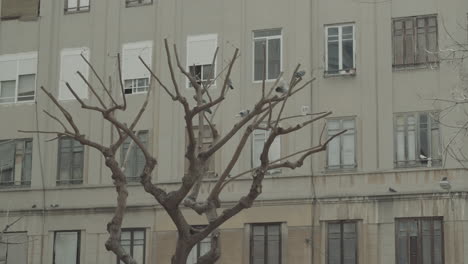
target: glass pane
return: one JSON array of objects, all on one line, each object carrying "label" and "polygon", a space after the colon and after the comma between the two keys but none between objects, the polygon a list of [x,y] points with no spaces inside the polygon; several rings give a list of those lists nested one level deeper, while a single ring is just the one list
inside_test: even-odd
[{"label": "glass pane", "polygon": [[61,153],[60,160],[59,179],[60,180],[68,180],[72,177],[70,177],[70,172],[71,162],[72,156],[70,152],[66,153]]},{"label": "glass pane", "polygon": [[212,80],[214,75],[214,69],[211,64],[207,65],[203,65],[203,73],[202,80]]},{"label": "glass pane", "polygon": [[0,103],[14,102],[15,100],[15,93],[16,81],[12,80],[13,81],[1,81],[0,84]]},{"label": "glass pane", "polygon": [[281,70],[281,40],[279,39],[272,39],[268,41],[268,70],[267,68],[268,75],[268,79],[276,79],[278,76]]},{"label": "glass pane", "polygon": [[416,122],[414,116],[408,116],[407,120],[408,124],[407,129],[408,129],[407,136],[407,160],[415,160],[416,158],[416,138],[415,126]]},{"label": "glass pane", "polygon": [[427,220],[422,220],[422,253],[423,263],[432,263],[431,261],[432,257],[431,240],[431,230],[432,232],[431,223],[433,221]]},{"label": "glass pane", "polygon": [[22,166],[22,171],[21,169],[22,174],[21,178],[22,184],[30,184],[31,179],[32,161],[32,155],[31,153],[27,153],[23,155]]},{"label": "glass pane", "polygon": [[354,165],[355,163],[355,138],[354,134],[346,134],[342,136],[343,143],[342,156],[342,160],[344,165]]},{"label": "glass pane", "polygon": [[254,38],[264,37],[268,37],[279,36],[281,35],[281,29],[269,29],[267,30],[260,30],[254,31]]},{"label": "glass pane", "polygon": [[263,80],[263,74],[265,62],[264,49],[266,49],[266,40],[262,39],[263,40],[255,40],[254,43],[254,80],[258,81],[259,80]]},{"label": "glass pane", "polygon": [[77,1],[79,0],[66,0],[67,2],[67,6],[69,9],[73,9],[77,7]]},{"label": "glass pane", "polygon": [[268,240],[268,251],[267,249],[268,254],[267,258],[268,262],[266,263],[271,264],[279,264],[280,262],[280,241],[278,240]]},{"label": "glass pane", "polygon": [[328,264],[341,264],[341,251],[342,253],[341,244],[341,225],[339,224],[334,224],[330,223],[329,225],[328,223],[328,251],[327,249],[328,255]]},{"label": "glass pane", "polygon": [[144,246],[134,246],[133,249],[133,253],[132,257],[139,263],[143,264],[144,262]]},{"label": "glass pane", "polygon": [[429,156],[430,152],[429,151],[429,139],[428,132],[429,134],[428,127],[428,118],[427,114],[420,114],[419,119],[419,159],[423,160],[427,160]]},{"label": "glass pane", "polygon": [[405,52],[404,56],[405,64],[413,64],[414,62],[414,52],[415,48],[414,41],[414,35],[413,22],[411,19],[405,21],[405,37],[404,42],[405,40],[404,52]]},{"label": "glass pane", "polygon": [[13,184],[14,184],[14,168],[15,146],[15,141],[2,141],[4,142],[0,142],[0,184],[6,185]]},{"label": "glass pane", "polygon": [[55,236],[54,247],[54,263],[67,264],[76,264],[78,253],[78,232],[56,232]]},{"label": "glass pane", "polygon": [[83,7],[89,6],[89,0],[80,0],[80,6]]},{"label": "glass pane", "polygon": [[35,83],[36,75],[34,74],[29,74],[27,75],[21,75],[19,76],[18,87],[18,101],[29,101],[34,100],[35,90]]},{"label": "glass pane", "polygon": [[433,247],[434,255],[434,264],[441,264],[443,263],[442,254],[443,250],[442,243],[443,239],[442,234],[442,221],[440,220],[435,220],[433,221],[434,229],[434,249]]},{"label": "glass pane", "polygon": [[336,137],[330,142],[329,143],[327,148],[328,150],[328,166],[330,167],[335,166],[339,166],[340,164],[340,137]]},{"label": "glass pane", "polygon": [[354,40],[344,40],[342,43],[342,60],[343,66],[342,64],[342,69],[350,69],[354,68],[353,41]]},{"label": "glass pane", "polygon": [[327,64],[328,68],[328,72],[338,72],[339,68],[339,43],[334,41],[333,42],[329,40],[327,46],[328,44],[328,50],[327,54],[328,58]]},{"label": "glass pane", "polygon": [[189,264],[196,264],[198,256],[197,255],[197,246],[199,245],[195,245],[190,252],[186,263]]},{"label": "glass pane", "polygon": [[0,243],[0,263],[5,264],[24,264],[28,263],[27,257],[28,255],[28,238],[26,233],[18,233],[4,233],[2,236],[2,243]]}]

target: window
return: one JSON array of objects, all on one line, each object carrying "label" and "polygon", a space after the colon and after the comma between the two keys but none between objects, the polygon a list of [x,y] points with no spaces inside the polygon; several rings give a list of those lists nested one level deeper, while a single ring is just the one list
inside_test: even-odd
[{"label": "window", "polygon": [[[120,241],[122,246],[125,250],[128,253],[140,264],[145,264],[145,256],[146,248],[145,250],[146,240],[146,234],[145,229],[141,228],[136,228],[134,229],[122,229]],[[122,264],[125,262],[120,261],[120,264]],[[119,260],[116,261],[119,263]]]},{"label": "window", "polygon": [[[186,264],[196,264],[199,257],[203,256],[205,254],[210,251],[211,247],[211,236],[209,235],[193,247],[188,257],[187,262]],[[196,226],[194,227],[203,228],[207,226],[205,226]]]},{"label": "window", "polygon": [[[270,131],[262,129],[257,129],[253,131],[252,154],[252,167],[255,168],[261,166],[260,156],[263,150],[264,145],[269,136]],[[277,136],[270,147],[269,152],[269,160],[274,161],[279,159],[281,154],[281,143],[280,136]]]},{"label": "window", "polygon": [[396,148],[395,159],[396,167],[428,166],[428,167],[441,165],[441,155],[439,125],[437,121],[438,119],[438,114],[434,112],[415,112],[411,113],[403,113],[395,115],[395,140]]},{"label": "window", "polygon": [[32,152],[32,139],[19,139],[17,140],[10,140],[0,141],[0,186],[8,186],[31,185]]},{"label": "window", "polygon": [[53,260],[53,264],[80,264],[80,231],[54,231],[54,243]]},{"label": "window", "polygon": [[147,92],[150,84],[150,73],[141,61],[140,62],[139,56],[143,59],[148,66],[151,67],[152,57],[152,41],[146,41],[142,42],[128,43],[123,45],[122,52],[122,76],[124,84],[125,90],[125,94],[130,94],[143,93]]},{"label": "window", "polygon": [[[253,32],[254,38],[254,81],[262,81],[264,77],[263,74],[264,68],[265,63],[266,65],[266,80],[271,80],[276,79],[279,75],[281,71],[282,67],[282,63],[281,59],[282,55],[282,34],[281,29],[270,29],[266,30],[258,30]],[[265,47],[266,57],[264,51]]]},{"label": "window", "polygon": [[393,20],[393,65],[396,66],[412,65],[426,63],[437,62],[438,58],[437,54],[438,50],[438,40],[437,17],[436,15],[431,15],[429,16],[423,16],[399,18]]},{"label": "window", "polygon": [[346,129],[347,131],[343,134],[333,139],[329,144],[327,148],[327,169],[348,169],[356,167],[356,161],[355,157],[356,149],[355,150],[356,144],[355,122],[354,118],[350,118],[346,119],[333,119],[327,120],[327,129],[329,137],[342,131]]},{"label": "window", "polygon": [[1,0],[1,19],[4,20],[16,19],[27,20],[32,20],[37,18],[39,14],[39,8],[40,0]]},{"label": "window", "polygon": [[443,226],[442,217],[434,217],[432,218],[412,218],[396,219],[396,246],[397,264],[444,264]]},{"label": "window", "polygon": [[60,138],[59,143],[58,171],[58,175],[57,184],[81,184],[83,181],[83,171],[84,149],[83,145],[79,142],[73,139],[69,138]]},{"label": "window", "polygon": [[281,264],[281,260],[282,256],[281,251],[282,246],[281,243],[281,224],[277,223],[278,224],[254,224],[250,227],[252,228],[250,240],[250,264]]},{"label": "window", "polygon": [[27,258],[28,254],[28,238],[26,232],[10,232],[8,233],[3,233],[0,239],[0,263],[11,264],[27,264],[28,262]]},{"label": "window", "polygon": [[126,7],[130,7],[134,6],[145,5],[152,4],[152,0],[125,0],[126,4]]},{"label": "window", "polygon": [[[203,134],[202,151],[204,151],[208,149],[212,146],[213,142],[213,137],[211,129],[209,125],[205,125],[204,127]],[[213,155],[209,158],[208,165],[208,172],[214,176],[215,166],[215,155]],[[198,127],[194,125],[194,132],[195,140],[198,141]],[[188,173],[189,163],[188,159],[185,158],[185,173]],[[186,132],[186,147],[188,144],[188,135]]]},{"label": "window", "polygon": [[59,86],[59,100],[69,100],[76,99],[66,86],[67,81],[71,87],[77,95],[81,98],[88,98],[88,88],[86,84],[77,73],[79,71],[86,79],[88,78],[89,68],[88,66],[81,56],[81,54],[89,61],[90,56],[90,52],[88,48],[84,47],[85,48],[81,48],[63,49],[61,52],[61,68]]},{"label": "window", "polygon": [[327,74],[351,74],[355,73],[355,53],[354,24],[345,24],[341,25],[326,26],[325,30],[327,43],[326,48],[326,64],[325,66]]},{"label": "window", "polygon": [[327,264],[357,264],[357,225],[355,221],[339,221],[337,222],[331,222],[327,224]]},{"label": "window", "polygon": [[[124,171],[128,181],[135,182],[139,180],[139,176],[143,171],[146,161],[142,151],[133,141],[129,136],[125,141],[122,146],[121,153],[121,166],[125,167]],[[148,146],[148,131],[138,131],[138,137],[143,144],[143,145]],[[126,164],[123,163],[126,159]]]},{"label": "window", "polygon": [[25,53],[6,55],[0,56],[0,104],[9,103],[27,102],[34,101],[35,97],[37,64],[37,52],[31,52],[29,53]]},{"label": "window", "polygon": [[[217,34],[205,34],[207,35],[187,36],[187,65],[189,72],[199,80],[199,82],[207,83],[207,81],[212,80],[216,74],[216,67],[213,67],[213,57],[217,47]],[[191,83],[187,80],[187,87],[191,87]]]},{"label": "window", "polygon": [[65,13],[84,12],[86,12],[90,10],[90,0],[65,0]]}]

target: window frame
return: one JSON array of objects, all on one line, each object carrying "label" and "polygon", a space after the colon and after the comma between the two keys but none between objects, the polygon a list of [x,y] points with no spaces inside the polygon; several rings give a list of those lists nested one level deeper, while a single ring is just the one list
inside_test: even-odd
[{"label": "window frame", "polygon": [[[423,162],[421,162],[425,160],[419,158],[420,153],[421,152],[417,150],[420,148],[420,114],[426,114],[428,118],[427,130],[432,134],[433,127],[432,125],[433,120],[432,115],[439,115],[440,112],[433,110],[429,111],[420,111],[404,112],[394,113],[393,118],[394,149],[394,168],[399,168],[436,167],[440,167],[442,164],[442,154],[436,159],[433,158],[434,154],[433,153],[434,146],[433,145],[432,138],[428,139],[430,151],[430,155],[428,155],[427,164],[426,166]],[[415,140],[415,160],[408,160],[408,125],[407,121],[409,116],[415,116],[415,127],[414,131],[415,135],[414,142]],[[401,161],[398,160],[398,126],[397,121],[399,117],[403,117],[405,121],[404,128],[404,151],[405,159]],[[438,146],[439,152],[442,148],[442,141],[441,140],[442,138],[440,126],[436,120],[434,120],[437,125],[438,135]],[[428,162],[430,158],[431,163],[430,167]]]},{"label": "window frame", "polygon": [[263,246],[264,250],[263,254],[264,258],[264,264],[267,264],[268,258],[268,226],[277,226],[279,230],[279,237],[278,254],[279,252],[278,260],[278,264],[282,264],[283,262],[283,236],[282,231],[283,233],[283,223],[281,222],[270,222],[266,223],[251,223],[250,225],[249,244],[249,264],[253,263],[254,242],[253,244],[254,232],[253,230],[255,226],[262,226],[264,229],[264,244]]},{"label": "window frame", "polygon": [[[10,142],[14,145],[14,149],[13,158],[14,156],[12,171],[13,175],[13,181],[6,184],[0,180],[0,188],[19,187],[27,187],[31,185],[31,179],[28,181],[24,180],[24,172],[25,174],[24,161],[27,155],[29,155],[31,159],[30,177],[32,177],[32,164],[33,142],[33,138],[19,138],[21,139],[0,140],[0,145],[6,143]],[[23,154],[22,152],[21,157],[22,157],[21,164],[21,175],[16,175],[16,160],[18,155],[17,153],[18,149],[18,145],[21,141]],[[27,143],[31,143],[31,148],[29,151],[27,148]],[[15,180],[19,179],[19,181]]]},{"label": "window frame", "polygon": [[[146,233],[147,229],[142,227],[141,228],[137,227],[132,227],[134,228],[121,228],[121,233],[124,232],[130,232],[130,252],[126,252],[131,256],[133,257],[134,237],[134,232],[141,231],[143,232],[143,262],[138,264],[145,264],[146,262],[146,253],[147,239],[147,235]],[[118,257],[116,257],[116,263],[119,264],[120,264],[120,261]],[[121,238],[119,238],[119,243],[121,242]]]},{"label": "window frame", "polygon": [[152,5],[153,4],[153,0],[149,0],[149,2],[147,3],[143,2],[148,0],[125,0],[125,7],[127,8],[132,7],[136,7],[148,5]]},{"label": "window frame", "polygon": [[[200,41],[215,41],[215,47],[218,47],[218,33],[208,33],[210,34],[188,35],[186,41],[186,71],[190,74],[192,74],[191,67],[201,67],[200,73],[201,77],[199,81],[203,83],[208,81],[208,79],[204,79],[204,71],[203,69],[207,66],[211,66],[212,70],[211,71],[212,79],[210,80],[211,84],[209,84],[210,88],[216,88],[217,64],[218,57],[215,59],[213,65],[213,60],[215,49],[211,55],[210,53],[210,58],[209,64],[200,63],[198,64],[188,64],[191,57],[190,47],[190,43]],[[193,87],[190,80],[186,79],[186,88],[191,88]]]},{"label": "window frame", "polygon": [[[123,166],[123,162],[125,158],[126,153],[124,153],[124,146],[128,143],[128,147],[132,146],[132,150],[130,153],[133,151],[141,151],[141,150],[134,142],[132,145],[133,139],[132,141],[130,137],[126,137],[128,138],[122,143],[122,145],[120,153],[120,165]],[[136,136],[141,140],[140,136],[146,135],[146,141],[142,142],[148,150],[150,135],[149,130],[140,130],[136,132],[135,131]],[[130,166],[126,165],[125,168],[124,173],[128,182],[137,182],[140,178],[138,175],[138,172],[131,174],[133,175],[137,175],[137,176],[129,177],[126,173],[126,169]],[[138,171],[137,164],[138,166],[138,154],[136,154],[134,159],[131,160],[135,160],[135,162],[134,169]],[[143,161],[146,162],[145,158]],[[142,170],[143,168],[144,170],[144,164],[143,166]],[[128,165],[128,161],[127,159],[127,163]]]},{"label": "window frame", "polygon": [[[78,141],[70,137],[63,137],[58,140],[58,145],[57,170],[56,185],[79,185],[84,183],[84,176],[85,172],[84,168],[85,162],[85,145],[82,144]],[[70,140],[71,142],[71,150],[70,152],[72,156],[70,158],[70,163],[68,168],[70,176],[70,180],[64,180],[60,179],[60,172],[62,159],[61,154],[62,140]],[[81,178],[77,180],[73,179],[72,180],[73,170],[76,167],[73,167],[73,161],[74,153],[73,149],[75,145],[73,144],[77,143],[81,145],[82,149],[81,156],[82,154],[81,171]]]},{"label": "window frame", "polygon": [[[432,227],[434,225],[434,221],[440,221],[441,232],[440,237],[441,235],[441,252],[442,264],[445,264],[445,249],[444,226],[444,220],[443,216],[427,216],[423,217],[401,217],[395,218],[394,231],[395,229],[395,264],[399,264],[399,253],[400,253],[398,240],[399,236],[399,221],[409,221],[413,220],[418,222],[418,246],[421,250],[418,250],[418,256],[422,251],[422,240],[421,239],[423,236],[421,225],[420,223],[424,220],[431,220]],[[434,246],[434,231],[432,228],[431,237],[431,243],[432,247],[431,256],[431,262],[434,262],[433,252]],[[422,264],[422,260],[421,262],[417,264]]]},{"label": "window frame", "polygon": [[70,10],[70,7],[68,6],[69,0],[65,0],[64,4],[64,14],[68,14],[85,13],[90,12],[91,8],[91,1],[93,0],[88,0],[88,2],[89,2],[87,6],[81,6],[80,3],[84,0],[76,0],[77,2],[77,7],[73,9],[75,10]]},{"label": "window frame", "polygon": [[[279,28],[272,28],[253,30],[252,33],[252,77],[253,83],[259,83],[263,82],[263,79],[257,80],[255,80],[255,41],[258,40],[265,40],[266,42],[266,46],[265,51],[266,57],[265,59],[266,69],[264,78],[266,82],[270,81],[276,81],[277,78],[269,79],[268,78],[269,73],[268,68],[268,46],[269,46],[268,42],[269,40],[278,39],[280,40],[280,74],[283,70],[283,28],[277,27]],[[278,35],[269,36],[255,37],[255,32],[268,31],[270,30],[280,30],[280,34]]]},{"label": "window frame", "polygon": [[[439,29],[438,14],[426,14],[428,15],[423,15],[402,17],[392,18],[391,30],[392,34],[391,43],[392,41],[392,67],[393,69],[417,67],[418,66],[430,64],[439,64],[440,60],[439,56],[435,54],[435,61],[431,61],[430,62],[426,52],[426,62],[417,62],[418,46],[418,27],[417,23],[418,19],[422,19],[435,18],[436,39],[435,47],[437,51],[439,48]],[[395,56],[395,34],[396,29],[395,24],[397,22],[402,22],[403,47],[403,56],[403,63],[397,64],[396,62],[397,58]],[[405,62],[407,60],[406,56],[407,52],[406,45],[406,26],[405,21],[409,20],[411,19],[413,25],[411,29],[413,31],[412,35],[413,41],[413,63],[409,63]],[[426,28],[425,36],[426,48],[428,45],[427,30],[428,26],[426,22],[425,28]]]},{"label": "window frame", "polygon": [[[325,34],[325,66],[325,70],[324,72],[325,76],[346,75],[356,75],[356,27],[355,22],[346,22],[348,23],[330,24],[324,26]],[[336,72],[329,72],[328,67],[328,28],[338,28],[338,61],[340,69]],[[353,38],[353,67],[349,69],[343,69],[342,66],[343,63],[342,46],[343,43],[342,38],[343,37],[342,32],[343,27],[347,26],[352,26]]]},{"label": "window frame", "polygon": [[358,145],[357,138],[358,140],[357,133],[357,127],[356,116],[351,116],[347,117],[337,117],[327,118],[327,138],[333,135],[329,135],[328,121],[339,121],[339,127],[337,130],[341,131],[344,130],[343,125],[343,121],[353,121],[354,125],[353,131],[354,135],[354,165],[344,165],[342,159],[343,145],[341,139],[347,132],[334,139],[340,139],[339,148],[340,146],[339,156],[340,162],[339,166],[335,167],[331,167],[329,164],[329,145],[327,145],[326,154],[326,167],[325,165],[326,170],[334,172],[339,171],[356,170],[358,166],[357,161],[357,149]]},{"label": "window frame", "polygon": [[[149,72],[145,75],[143,73],[135,78],[128,78],[126,68],[127,70],[127,66],[125,63],[128,54],[125,54],[129,51],[136,50],[140,50],[140,53],[146,49],[150,49],[149,56],[149,61],[144,61],[151,69],[153,66],[153,40],[142,40],[144,41],[131,42],[122,44],[122,74],[121,78],[124,86],[124,92],[126,96],[132,95],[145,94],[149,91],[152,82],[152,78]],[[147,86],[138,86],[126,88],[126,82],[129,81],[138,83],[138,81],[143,79],[147,79]],[[139,91],[137,90],[143,88],[146,87],[144,91]],[[132,93],[125,93],[131,89]],[[143,71],[148,71],[145,67]],[[139,61],[140,65],[142,63]]]},{"label": "window frame", "polygon": [[54,230],[53,252],[53,264],[61,264],[55,262],[55,251],[56,239],[57,233],[76,233],[77,235],[77,249],[76,247],[77,252],[76,259],[76,264],[80,264],[81,245],[81,230]]},{"label": "window frame", "polygon": [[344,224],[347,223],[354,223],[355,225],[355,246],[356,244],[355,251],[355,264],[356,264],[360,263],[359,258],[359,220],[353,219],[346,219],[344,220],[337,220],[327,221],[326,224],[326,263],[328,264],[329,262],[329,255],[330,249],[328,245],[329,243],[329,224],[340,224],[340,235],[341,261],[340,259],[341,264],[345,263],[344,262],[344,245],[343,247],[344,241]]},{"label": "window frame", "polygon": [[[12,54],[0,55],[0,62],[14,61],[16,64],[15,80],[11,79],[0,80],[0,82],[13,81],[15,82],[15,90],[14,101],[10,102],[0,102],[0,105],[2,105],[28,103],[36,102],[37,90],[37,79],[38,57],[38,52],[34,51],[30,52]],[[32,100],[19,100],[19,82],[20,76],[24,76],[26,75],[35,75],[33,92],[34,90],[34,95]],[[26,60],[35,60],[35,73],[20,73],[20,62]],[[2,88],[0,83],[0,94]]]}]

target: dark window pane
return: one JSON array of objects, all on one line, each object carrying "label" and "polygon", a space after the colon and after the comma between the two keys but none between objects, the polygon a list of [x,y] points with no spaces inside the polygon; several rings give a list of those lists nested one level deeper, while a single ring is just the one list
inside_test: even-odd
[{"label": "dark window pane", "polygon": [[272,39],[268,41],[268,79],[276,79],[278,76],[281,70],[281,40],[279,39]]},{"label": "dark window pane", "polygon": [[263,80],[263,74],[265,62],[264,49],[266,49],[266,40],[255,40],[254,43],[254,80],[258,81],[259,80]]},{"label": "dark window pane", "polygon": [[341,224],[333,223],[329,223],[328,226],[328,264],[341,264],[341,256],[342,252],[341,245]]},{"label": "dark window pane", "polygon": [[339,53],[338,55],[339,43],[337,42],[328,42],[328,54],[327,52],[328,58],[328,72],[334,73],[332,72],[338,72],[339,68]]}]

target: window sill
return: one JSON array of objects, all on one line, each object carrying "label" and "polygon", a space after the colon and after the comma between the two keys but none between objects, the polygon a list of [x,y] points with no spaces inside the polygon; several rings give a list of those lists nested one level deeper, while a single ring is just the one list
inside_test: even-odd
[{"label": "window sill", "polygon": [[353,173],[357,172],[357,166],[353,166],[355,167],[347,167],[334,168],[326,167],[325,170],[325,174],[332,174],[349,173]]},{"label": "window sill", "polygon": [[420,63],[412,64],[408,64],[392,65],[393,71],[396,72],[400,71],[417,70],[421,70],[428,69],[432,70],[439,69],[439,61],[435,61],[437,62]]},{"label": "window sill", "polygon": [[341,77],[351,77],[356,76],[356,70],[354,67],[353,69],[345,70],[340,70],[336,72],[329,72],[325,71],[324,74],[324,78]]},{"label": "window sill", "polygon": [[137,4],[129,3],[131,4],[127,3],[126,4],[126,8],[139,7],[144,6],[148,6],[153,4],[152,2],[150,3],[140,3],[142,4],[136,3]]},{"label": "window sill", "polygon": [[[266,82],[264,83],[273,83],[278,79],[268,79],[264,81]],[[262,84],[263,80],[253,80],[253,83],[256,84]]]},{"label": "window sill", "polygon": [[429,166],[426,164],[421,163],[421,161],[410,161],[413,163],[408,165],[409,161],[404,164],[405,162],[400,162],[400,164],[396,163],[394,164],[394,168],[397,169],[403,169],[401,170],[408,169],[418,168],[421,169],[428,169],[439,168],[442,166],[442,162],[439,158],[438,160],[432,160],[432,164]]},{"label": "window sill", "polygon": [[8,189],[16,189],[14,190],[21,189],[30,189],[30,184],[8,184],[0,183],[0,191]]},{"label": "window sill", "polygon": [[16,102],[10,102],[0,103],[0,106],[5,106],[16,105],[31,104],[35,103],[35,101],[18,101]]},{"label": "window sill", "polygon": [[75,14],[84,13],[90,13],[90,9],[89,8],[85,10],[75,10],[71,11],[67,10],[64,10],[64,14],[67,15]]}]

